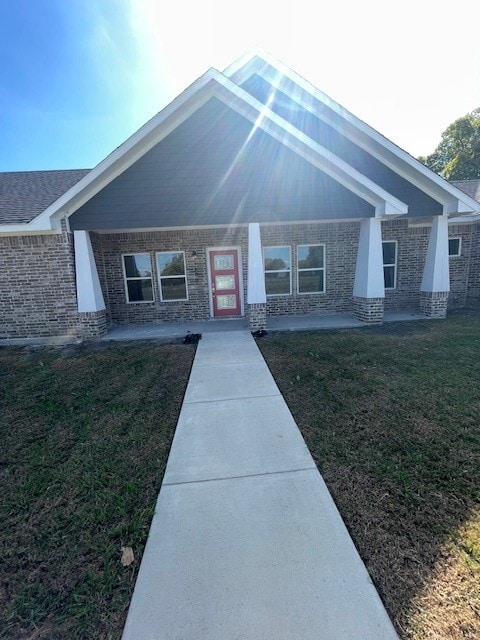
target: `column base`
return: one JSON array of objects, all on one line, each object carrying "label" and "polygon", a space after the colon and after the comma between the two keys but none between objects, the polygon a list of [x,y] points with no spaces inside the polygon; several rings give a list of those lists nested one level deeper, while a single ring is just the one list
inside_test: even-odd
[{"label": "column base", "polygon": [[95,312],[85,312],[79,313],[79,337],[85,340],[94,340],[107,334],[107,318],[106,309]]},{"label": "column base", "polygon": [[266,303],[257,303],[253,304],[248,304],[247,311],[247,315],[248,325],[249,329],[253,331],[266,328],[267,307]]},{"label": "column base", "polygon": [[370,298],[354,297],[353,301],[354,317],[363,322],[369,324],[382,324],[384,315],[384,298]]},{"label": "column base", "polygon": [[445,318],[447,314],[447,308],[449,292],[422,292],[420,294],[420,313],[429,318]]}]

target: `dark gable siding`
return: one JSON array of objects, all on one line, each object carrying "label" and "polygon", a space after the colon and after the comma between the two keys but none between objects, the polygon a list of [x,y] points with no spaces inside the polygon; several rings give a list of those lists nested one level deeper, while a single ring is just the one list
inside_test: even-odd
[{"label": "dark gable siding", "polygon": [[361,217],[373,215],[373,207],[263,132],[216,99],[212,99],[173,132],[113,181],[70,217],[71,229],[103,229],[163,227],[275,221],[287,221]]},{"label": "dark gable siding", "polygon": [[[319,118],[315,116],[257,75],[252,75],[241,87],[265,105],[273,92],[274,98],[269,104],[270,108],[320,144],[345,161],[371,180],[402,201],[409,205],[409,216],[422,216],[442,213],[441,205],[422,191],[403,178],[321,120],[321,112],[328,112],[328,116],[338,121],[340,117],[327,107],[322,105]],[[294,83],[290,83],[294,91]]]}]

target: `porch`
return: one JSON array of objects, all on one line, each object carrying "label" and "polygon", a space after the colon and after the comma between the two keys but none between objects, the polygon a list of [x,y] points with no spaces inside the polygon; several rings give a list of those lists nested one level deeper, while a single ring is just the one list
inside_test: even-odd
[{"label": "porch", "polygon": [[[106,335],[102,337],[100,341],[169,340],[184,337],[189,333],[206,333],[222,331],[240,331],[248,328],[248,322],[246,318],[230,319],[167,323],[147,323],[139,324],[133,323],[111,327]],[[267,331],[311,331],[327,329],[341,329],[366,327],[370,326],[348,314],[335,314],[327,316],[285,316],[269,317]],[[384,313],[384,323],[393,322],[400,322],[427,319],[424,315],[414,311]]]}]

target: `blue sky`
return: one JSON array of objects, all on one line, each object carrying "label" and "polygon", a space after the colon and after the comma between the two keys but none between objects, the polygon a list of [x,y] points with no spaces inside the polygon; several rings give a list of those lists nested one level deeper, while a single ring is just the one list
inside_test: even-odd
[{"label": "blue sky", "polygon": [[437,0],[403,0],[401,4],[379,0],[338,0],[329,7],[315,0],[298,0],[294,3],[263,0],[184,0],[175,4],[164,0],[0,0],[0,171],[92,167],[102,159],[211,66],[221,70],[254,44],[260,45],[410,153],[417,155],[432,152],[449,123],[480,105],[480,3],[476,0],[461,0],[445,6]]}]

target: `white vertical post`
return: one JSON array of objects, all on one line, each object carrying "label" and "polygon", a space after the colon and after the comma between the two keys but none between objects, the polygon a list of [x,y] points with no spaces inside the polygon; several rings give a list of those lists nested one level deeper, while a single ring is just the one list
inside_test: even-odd
[{"label": "white vertical post", "polygon": [[101,288],[90,239],[88,231],[80,230],[74,230],[74,237],[75,262],[76,270],[77,302],[79,312],[94,312],[106,309]]},{"label": "white vertical post", "polygon": [[360,298],[385,298],[383,263],[383,257],[381,227],[381,222],[379,218],[367,218],[362,220],[361,225],[357,257],[354,287],[353,296]]},{"label": "white vertical post", "polygon": [[448,220],[447,216],[434,216],[432,224],[421,286],[421,291],[430,293],[443,292],[450,292],[449,261],[448,232]]},{"label": "white vertical post", "polygon": [[259,223],[249,223],[248,228],[248,262],[247,285],[247,304],[266,304],[266,296],[264,272],[263,259],[261,243],[260,228]]}]

